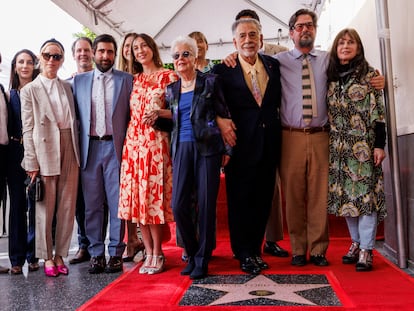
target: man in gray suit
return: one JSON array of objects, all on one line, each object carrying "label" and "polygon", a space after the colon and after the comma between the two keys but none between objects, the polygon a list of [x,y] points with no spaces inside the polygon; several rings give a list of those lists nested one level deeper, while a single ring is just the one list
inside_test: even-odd
[{"label": "man in gray suit", "polygon": [[[85,223],[86,235],[90,242],[88,249],[91,257],[89,273],[93,274],[105,272],[109,273],[122,271],[123,264],[122,257],[125,246],[123,241],[124,233],[124,224],[118,217],[119,181],[120,166],[124,139],[129,118],[129,103],[133,82],[133,76],[127,73],[113,69],[117,48],[116,40],[106,33],[95,38],[92,46],[96,68],[92,71],[76,75],[73,81],[73,90],[77,105],[80,123],[81,177],[85,203]],[[106,197],[109,211],[109,240],[108,251],[110,258],[107,265],[105,255],[105,243],[102,232],[104,217],[104,205]]]}]

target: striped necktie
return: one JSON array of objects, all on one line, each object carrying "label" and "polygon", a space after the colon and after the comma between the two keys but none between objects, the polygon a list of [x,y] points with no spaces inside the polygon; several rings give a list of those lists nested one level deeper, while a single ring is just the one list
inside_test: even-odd
[{"label": "striped necktie", "polygon": [[302,63],[302,86],[303,108],[303,120],[306,126],[311,123],[313,115],[316,116],[316,98],[314,80],[312,69],[311,65],[308,59],[308,55],[304,53]]},{"label": "striped necktie", "polygon": [[252,93],[258,105],[261,106],[262,100],[262,96],[260,88],[258,84],[256,72],[256,69],[254,68],[253,67],[250,71],[251,80],[252,86]]}]

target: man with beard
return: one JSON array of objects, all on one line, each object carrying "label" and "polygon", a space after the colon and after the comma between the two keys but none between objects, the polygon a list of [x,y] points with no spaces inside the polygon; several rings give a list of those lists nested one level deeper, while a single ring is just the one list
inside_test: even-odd
[{"label": "man with beard", "polygon": [[[282,130],[282,139],[280,169],[281,182],[286,202],[286,217],[293,257],[291,263],[295,266],[304,266],[307,262],[307,252],[309,251],[311,262],[317,266],[325,266],[329,264],[325,256],[329,244],[327,204],[328,190],[328,182],[329,130],[326,99],[327,91],[327,69],[329,61],[329,56],[327,52],[314,49],[314,41],[316,36],[317,16],[314,12],[306,9],[300,9],[291,16],[289,23],[289,34],[295,46],[291,51],[278,53],[272,57],[279,59],[282,89],[282,100],[280,111]],[[308,73],[308,80],[311,75],[314,84],[312,97],[314,101],[310,113],[304,114],[304,101],[302,81],[304,58],[308,59],[307,67],[312,69],[313,74]],[[370,80],[371,85],[377,89],[383,89],[385,80],[383,76],[376,76]],[[235,66],[234,54],[225,58],[225,63],[229,66]]]},{"label": "man with beard", "polygon": [[[282,93],[281,117],[282,127],[282,148],[280,172],[282,186],[284,190],[286,203],[286,217],[293,257],[291,264],[295,266],[304,266],[307,261],[306,254],[309,249],[310,261],[317,266],[324,266],[328,265],[325,255],[329,243],[328,230],[327,203],[328,165],[328,135],[329,131],[326,100],[327,82],[326,72],[329,60],[327,52],[314,49],[314,42],[316,34],[317,16],[313,11],[302,9],[292,15],[289,22],[289,34],[295,46],[293,50],[277,54],[273,57],[279,60],[281,73]],[[303,109],[302,80],[302,63],[305,57],[309,60],[313,72],[314,84],[314,102],[310,115],[304,118]],[[308,121],[304,119],[308,117]]]},{"label": "man with beard", "polygon": [[[92,47],[96,68],[88,72],[75,75],[73,82],[73,90],[77,105],[80,123],[81,173],[82,186],[85,202],[85,225],[86,235],[90,242],[88,249],[91,256],[89,273],[93,274],[105,272],[109,273],[122,271],[123,266],[122,257],[125,246],[123,241],[124,233],[124,223],[118,218],[119,182],[120,166],[123,144],[129,119],[129,102],[133,81],[132,75],[113,69],[117,48],[116,40],[106,33],[97,37],[94,41]],[[108,252],[111,257],[106,265],[105,250],[105,236],[102,232],[105,217],[104,207],[106,197],[109,213],[109,239]]]},{"label": "man with beard", "polygon": [[[280,63],[282,90],[281,118],[282,126],[282,149],[280,171],[281,181],[286,201],[286,217],[293,257],[291,263],[295,266],[304,266],[307,262],[307,251],[310,256],[310,262],[317,266],[327,266],[328,262],[325,256],[329,243],[327,205],[329,147],[328,149],[329,131],[326,97],[327,93],[327,71],[329,56],[327,52],[314,49],[314,43],[317,25],[317,16],[312,10],[300,9],[291,16],[289,23],[289,34],[295,46],[293,50],[280,53],[274,56]],[[311,106],[306,107],[306,95],[303,91],[306,83],[302,83],[304,73],[303,69],[305,57],[308,61],[309,73],[313,78],[313,102]],[[384,87],[384,77],[379,75],[371,79],[372,86],[379,90]]]}]

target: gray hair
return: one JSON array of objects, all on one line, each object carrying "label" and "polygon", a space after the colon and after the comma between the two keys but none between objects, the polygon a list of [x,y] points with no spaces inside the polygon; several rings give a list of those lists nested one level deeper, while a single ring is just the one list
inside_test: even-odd
[{"label": "gray hair", "polygon": [[198,50],[196,41],[192,38],[188,36],[180,36],[175,39],[172,41],[170,50],[171,54],[173,54],[176,46],[179,45],[186,45],[189,49],[192,54],[197,58],[197,56]]},{"label": "gray hair", "polygon": [[237,29],[238,25],[246,23],[250,23],[255,25],[260,35],[262,32],[262,27],[260,23],[260,22],[255,19],[251,18],[241,18],[233,22],[232,27],[231,26],[233,36],[234,36],[236,32],[236,27]]}]

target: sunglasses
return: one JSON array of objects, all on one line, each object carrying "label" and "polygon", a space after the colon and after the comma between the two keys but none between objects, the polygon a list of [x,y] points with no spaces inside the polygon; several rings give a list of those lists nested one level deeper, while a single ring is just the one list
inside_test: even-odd
[{"label": "sunglasses", "polygon": [[175,61],[176,60],[180,58],[180,56],[184,58],[188,58],[191,54],[192,56],[191,52],[187,51],[182,52],[180,55],[180,53],[176,53],[172,55],[172,57]]},{"label": "sunglasses", "polygon": [[52,56],[52,59],[56,61],[60,61],[63,57],[63,55],[59,54],[42,53],[42,56],[45,61],[49,61]]}]

